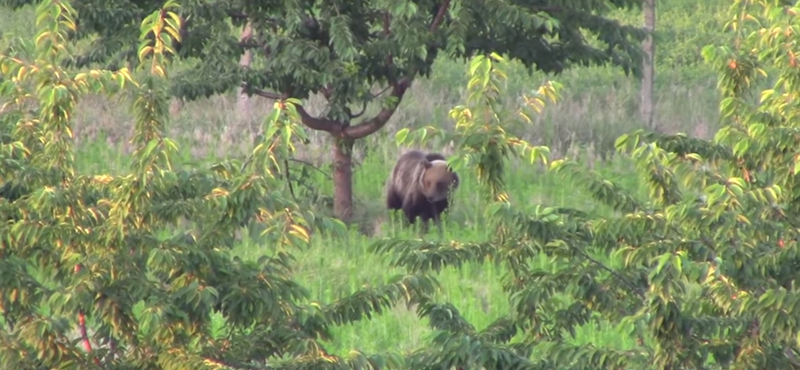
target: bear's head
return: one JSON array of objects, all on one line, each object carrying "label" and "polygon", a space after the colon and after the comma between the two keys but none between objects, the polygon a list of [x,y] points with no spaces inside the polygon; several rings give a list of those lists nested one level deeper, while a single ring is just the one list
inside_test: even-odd
[{"label": "bear's head", "polygon": [[431,202],[436,202],[446,199],[449,193],[459,187],[459,179],[456,173],[449,168],[446,161],[440,160],[424,161],[425,170],[420,179],[422,191],[423,195]]}]

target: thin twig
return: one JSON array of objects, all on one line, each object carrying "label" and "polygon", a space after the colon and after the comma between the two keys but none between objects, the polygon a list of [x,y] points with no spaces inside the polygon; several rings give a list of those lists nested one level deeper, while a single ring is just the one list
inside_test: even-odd
[{"label": "thin twig", "polygon": [[[85,349],[90,355],[93,351],[91,343],[88,337],[85,320],[85,315],[83,310],[78,310],[78,327],[81,338]],[[78,273],[81,269],[81,265],[76,265],[74,269],[74,273]],[[99,359],[94,357],[93,361],[96,365],[100,365]]]},{"label": "thin twig", "polygon": [[644,298],[645,295],[641,288],[621,274],[600,262],[589,255],[584,251],[570,244],[570,248],[576,251],[587,260],[596,265],[602,269],[608,272],[618,279],[629,285],[640,298]]},{"label": "thin twig", "polygon": [[800,360],[797,356],[794,349],[790,346],[787,346],[784,351],[784,353],[788,359],[791,364],[795,366],[800,367]]},{"label": "thin twig", "polygon": [[317,171],[318,171],[327,177],[328,179],[332,179],[331,176],[320,169],[309,162],[302,160],[291,158],[287,160],[303,164]]},{"label": "thin twig", "polygon": [[253,370],[269,370],[274,368],[267,366],[260,366],[243,363],[220,359],[205,357],[204,360],[215,364],[220,365],[234,369]]},{"label": "thin twig", "polygon": [[291,180],[290,175],[290,170],[289,166],[288,161],[289,160],[285,159],[284,160],[285,171],[284,176],[287,184],[289,188],[290,194],[295,201],[297,201],[297,200]]}]

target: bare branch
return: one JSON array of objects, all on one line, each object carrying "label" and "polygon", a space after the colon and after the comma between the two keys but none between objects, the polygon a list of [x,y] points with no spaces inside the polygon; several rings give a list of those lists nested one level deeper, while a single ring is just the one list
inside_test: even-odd
[{"label": "bare branch", "polygon": [[248,364],[221,359],[208,357],[204,357],[205,360],[214,364],[234,369],[247,370],[269,370],[273,367],[265,367]]},{"label": "bare branch", "polygon": [[381,95],[387,91],[393,86],[389,85],[384,88],[379,92],[375,94],[370,94],[369,98],[362,101],[362,105],[361,110],[359,113],[354,114],[350,114],[350,118],[353,119],[357,118],[364,114],[366,110],[368,103]]},{"label": "bare branch", "polygon": [[229,16],[236,19],[244,19],[248,18],[248,15],[242,12],[238,11],[231,10],[227,10],[226,13]]},{"label": "bare branch", "polygon": [[391,14],[387,11],[388,12],[384,12],[383,21],[383,34],[388,37],[391,33],[390,27],[391,21]]},{"label": "bare branch", "polygon": [[253,94],[269,99],[276,100],[282,100],[288,98],[282,94],[278,94],[269,92],[261,89],[253,88],[246,83],[243,83],[241,86],[247,91],[252,91]]},{"label": "bare branch", "polygon": [[450,0],[444,0],[440,6],[436,15],[429,28],[431,32],[438,29],[443,20],[445,15],[448,11],[449,6],[450,4]]},{"label": "bare branch", "polygon": [[[301,118],[301,122],[306,126],[312,129],[322,131],[328,132],[336,136],[340,135],[342,131],[342,124],[339,122],[324,118],[313,117],[307,113],[302,105],[295,105],[297,111]],[[288,98],[290,94],[277,94],[260,89],[254,88],[243,82],[242,87],[247,91],[252,91],[253,94],[273,100],[284,100]]]},{"label": "bare branch", "polygon": [[[78,327],[82,342],[87,353],[92,353],[93,349],[87,332],[85,319],[85,315],[83,310],[78,310]],[[78,273],[82,268],[80,264],[74,266],[74,273]],[[95,357],[92,361],[97,365],[99,365],[99,359]]]},{"label": "bare branch", "polygon": [[301,118],[302,123],[309,128],[316,130],[328,132],[335,136],[341,135],[342,129],[342,123],[325,118],[313,117],[307,113],[302,105],[295,105],[297,111]]},{"label": "bare branch", "polygon": [[543,11],[551,13],[559,13],[564,12],[564,8],[561,6],[555,6],[549,5],[551,6],[544,5],[546,6],[540,6],[536,7],[536,10],[541,11]]},{"label": "bare branch", "polygon": [[391,108],[383,108],[376,116],[357,125],[344,128],[343,133],[342,131],[343,136],[354,139],[363,138],[375,132],[384,126],[394,113],[399,105],[399,101],[402,99],[410,84],[411,79],[407,78],[393,85],[391,96],[397,98],[397,104],[393,104]]},{"label": "bare branch", "polygon": [[294,158],[290,158],[287,160],[294,162],[302,164],[311,168],[317,171],[321,174],[329,179],[332,179],[330,175],[326,172],[325,172],[318,167],[311,163],[310,162]]},{"label": "bare branch", "polygon": [[366,110],[368,104],[368,100],[364,100],[362,103],[361,111],[357,113],[353,114],[350,114],[350,118],[353,119],[357,118],[364,114]]},{"label": "bare branch", "polygon": [[581,249],[573,245],[569,247],[578,253],[587,260],[602,269],[608,272],[620,281],[625,283],[631,288],[633,292],[641,298],[645,298],[645,293],[642,288],[638,286],[633,282],[628,279],[610,267],[597,260]]},{"label": "bare branch", "polygon": [[78,314],[78,320],[79,324],[78,325],[79,331],[84,347],[89,354],[93,351],[91,343],[88,337],[85,320],[85,316],[83,311],[79,309]]},{"label": "bare branch", "polygon": [[790,346],[787,346],[784,351],[785,356],[787,357],[791,364],[795,366],[800,367],[800,360],[797,356],[794,349]]}]

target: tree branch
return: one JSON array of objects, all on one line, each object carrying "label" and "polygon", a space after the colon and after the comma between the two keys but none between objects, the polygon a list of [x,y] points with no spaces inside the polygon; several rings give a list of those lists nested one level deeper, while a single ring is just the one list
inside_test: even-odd
[{"label": "tree branch", "polygon": [[410,84],[411,80],[410,78],[406,78],[394,84],[392,88],[391,96],[398,100],[397,104],[393,104],[391,108],[383,108],[376,116],[357,125],[344,128],[342,136],[354,139],[357,139],[365,137],[375,132],[384,126],[394,113],[399,105],[399,101],[401,101]]},{"label": "tree branch", "polygon": [[629,286],[635,294],[641,298],[645,298],[645,293],[642,288],[637,285],[632,281],[628,279],[624,276],[615,270],[596,259],[592,257],[587,253],[579,248],[572,245],[569,247],[578,253],[587,260],[602,269],[608,272],[619,280],[623,282]]},{"label": "tree branch", "polygon": [[784,351],[784,354],[792,365],[800,367],[800,360],[796,355],[794,350],[791,346],[787,346]]},{"label": "tree branch", "polygon": [[301,118],[301,122],[306,126],[312,129],[328,132],[335,136],[341,135],[342,129],[342,124],[339,122],[324,118],[313,117],[307,113],[302,105],[294,105]]},{"label": "tree branch", "polygon": [[243,363],[208,357],[204,357],[205,360],[212,363],[226,367],[234,369],[247,370],[269,370],[274,368],[268,366],[264,367],[260,366]]},{"label": "tree branch", "polygon": [[[312,129],[322,131],[328,132],[336,136],[340,135],[342,131],[342,124],[338,122],[329,119],[313,117],[307,113],[302,105],[294,105],[301,118],[301,122],[306,126]],[[255,88],[244,82],[242,86],[245,90],[243,91],[249,91],[256,95],[274,100],[284,100],[288,98],[290,94],[278,94],[269,92],[261,89]]]},{"label": "tree branch", "polygon": [[[78,310],[78,325],[79,333],[85,349],[87,353],[91,354],[93,350],[86,328],[85,317],[83,310]],[[74,273],[78,273],[81,269],[81,264],[74,265]],[[95,357],[93,361],[96,365],[100,365],[99,359]]]},{"label": "tree branch", "polygon": [[448,12],[448,9],[450,4],[450,0],[444,0],[440,6],[437,13],[432,22],[429,28],[430,31],[434,31],[438,29],[444,19],[444,15]]},{"label": "tree branch", "polygon": [[242,20],[248,18],[248,15],[243,12],[239,11],[230,10],[226,10],[226,14],[232,18],[239,20]]},{"label": "tree branch", "polygon": [[242,83],[241,87],[248,91],[249,91],[256,95],[270,99],[275,100],[282,100],[287,98],[289,96],[283,96],[286,94],[279,94],[268,92],[264,90],[256,88],[251,87],[248,83]]},{"label": "tree branch", "polygon": [[364,114],[366,110],[368,103],[375,98],[376,98],[386,92],[391,86],[388,86],[376,94],[369,94],[372,96],[368,99],[366,99],[362,101],[362,105],[361,110],[359,113],[349,115],[352,120],[353,119],[357,118]]},{"label": "tree branch", "polygon": [[547,5],[543,6],[534,6],[534,10],[538,11],[542,11],[550,13],[555,12],[562,12],[564,11],[563,7],[559,6],[550,6]]}]

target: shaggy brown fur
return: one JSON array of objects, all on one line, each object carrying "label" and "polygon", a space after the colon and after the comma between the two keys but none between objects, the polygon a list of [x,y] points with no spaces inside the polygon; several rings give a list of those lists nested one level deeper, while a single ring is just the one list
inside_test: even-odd
[{"label": "shaggy brown fur", "polygon": [[425,227],[430,219],[439,225],[440,215],[448,209],[450,193],[459,187],[459,176],[447,166],[446,160],[441,154],[435,153],[426,154],[420,151],[414,150],[403,154],[398,159],[391,175],[387,182],[386,201],[387,208],[391,210],[398,210],[402,209],[408,221],[413,224],[416,218],[420,218]]}]

